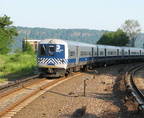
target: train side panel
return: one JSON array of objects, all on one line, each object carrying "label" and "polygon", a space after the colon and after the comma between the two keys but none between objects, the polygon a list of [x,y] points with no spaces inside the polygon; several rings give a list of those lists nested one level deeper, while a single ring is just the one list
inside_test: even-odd
[{"label": "train side panel", "polygon": [[38,63],[38,67],[41,72],[46,75],[50,77],[64,76],[65,74],[69,74],[74,71],[78,71],[81,69],[86,69],[93,66],[94,65],[98,65],[115,63],[123,61],[130,61],[144,60],[144,49],[140,48],[122,47],[113,46],[101,45],[96,45],[78,42],[70,41],[59,39],[45,39],[39,43],[38,50],[38,59],[37,57]]},{"label": "train side panel", "polygon": [[105,62],[106,56],[106,46],[100,45],[98,45],[97,48],[98,55],[97,53],[98,58],[97,62]]}]

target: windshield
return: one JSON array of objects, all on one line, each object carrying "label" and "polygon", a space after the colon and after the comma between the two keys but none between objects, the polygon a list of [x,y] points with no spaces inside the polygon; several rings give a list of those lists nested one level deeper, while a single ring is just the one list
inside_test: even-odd
[{"label": "windshield", "polygon": [[40,56],[46,56],[46,45],[40,45]]},{"label": "windshield", "polygon": [[51,46],[50,44],[49,49],[49,56],[54,56],[54,46]]}]

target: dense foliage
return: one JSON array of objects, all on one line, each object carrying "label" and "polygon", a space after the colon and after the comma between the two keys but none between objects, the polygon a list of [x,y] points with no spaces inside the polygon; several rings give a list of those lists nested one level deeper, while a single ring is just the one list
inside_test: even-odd
[{"label": "dense foliage", "polygon": [[126,32],[125,34],[122,30],[118,30],[115,32],[105,32],[98,42],[96,43],[99,44],[107,45],[120,46],[126,46],[129,42],[129,38],[126,34]]},{"label": "dense foliage", "polygon": [[18,35],[18,31],[17,31],[16,27],[7,27],[13,23],[14,22],[10,21],[10,17],[9,17],[5,15],[2,17],[0,17],[0,54],[6,54],[10,52],[11,50],[12,43],[14,42],[13,37],[13,36],[17,36]]}]

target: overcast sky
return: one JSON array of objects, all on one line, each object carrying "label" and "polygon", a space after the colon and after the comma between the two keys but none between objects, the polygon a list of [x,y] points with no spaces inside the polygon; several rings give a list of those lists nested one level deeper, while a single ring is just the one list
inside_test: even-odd
[{"label": "overcast sky", "polygon": [[139,22],[143,33],[144,31],[144,0],[0,0],[0,17],[1,17],[5,14],[10,17],[13,22],[15,22],[12,24],[16,26],[31,27],[38,27],[60,29],[65,28],[63,29],[80,28],[100,30],[105,30],[116,31],[119,27],[120,29],[123,23],[124,25],[125,20],[132,20],[130,19],[136,20]]}]

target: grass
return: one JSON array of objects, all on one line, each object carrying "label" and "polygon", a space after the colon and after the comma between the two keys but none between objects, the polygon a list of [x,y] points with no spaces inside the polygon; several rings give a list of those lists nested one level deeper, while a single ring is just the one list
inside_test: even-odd
[{"label": "grass", "polygon": [[32,74],[37,67],[36,56],[37,55],[31,55],[22,53],[20,54],[4,55],[0,55],[0,83],[11,80],[18,79],[18,78]]}]

